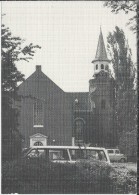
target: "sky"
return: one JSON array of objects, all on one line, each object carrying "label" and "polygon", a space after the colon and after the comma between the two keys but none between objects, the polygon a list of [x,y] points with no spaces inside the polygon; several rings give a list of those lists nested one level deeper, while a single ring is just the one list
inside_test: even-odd
[{"label": "sky", "polygon": [[136,37],[126,24],[132,15],[123,13],[115,14],[111,13],[111,9],[104,7],[102,1],[3,1],[1,4],[2,13],[7,14],[3,17],[2,21],[11,31],[14,36],[19,36],[27,41],[26,42],[40,45],[42,48],[36,51],[34,58],[29,63],[25,62],[19,62],[16,67],[28,78],[35,70],[36,65],[42,65],[42,71],[54,82],[62,89],[67,92],[87,92],[89,89],[89,81],[93,75],[93,65],[91,62],[95,57],[100,29],[101,26],[105,44],[107,44],[106,39],[108,33],[113,31],[116,25],[123,29],[127,38],[133,54],[133,61],[136,62]]}]

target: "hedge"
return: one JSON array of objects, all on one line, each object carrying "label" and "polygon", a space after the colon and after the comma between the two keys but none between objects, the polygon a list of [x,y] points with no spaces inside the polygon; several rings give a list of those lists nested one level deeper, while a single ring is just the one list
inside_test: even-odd
[{"label": "hedge", "polygon": [[51,163],[47,161],[38,159],[21,159],[17,161],[3,163],[2,168],[2,193],[5,194],[13,193],[26,194],[67,194],[65,193],[72,194],[85,194],[83,193],[90,194],[95,193],[99,194],[136,193],[136,180],[137,176],[135,172],[128,171],[126,168],[120,169],[122,168],[114,168],[106,163],[97,161],[80,161],[75,164],[71,164],[67,163],[65,164]]}]

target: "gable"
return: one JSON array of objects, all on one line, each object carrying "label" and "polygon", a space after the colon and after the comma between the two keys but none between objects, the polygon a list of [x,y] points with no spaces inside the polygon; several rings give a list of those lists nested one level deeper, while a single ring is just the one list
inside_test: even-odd
[{"label": "gable", "polygon": [[46,138],[48,137],[42,134],[39,133],[35,134],[29,137],[32,138],[43,138],[41,137]]},{"label": "gable", "polygon": [[[18,90],[18,94],[21,95],[27,96],[32,95],[30,96],[36,97],[37,95],[44,97],[44,93],[47,94],[52,94],[52,95],[57,93],[59,94],[63,93],[63,90],[59,87],[49,78],[41,71],[40,70],[36,70],[35,72],[22,83],[21,84],[20,86],[19,84]],[[39,94],[36,94],[37,93]]]}]

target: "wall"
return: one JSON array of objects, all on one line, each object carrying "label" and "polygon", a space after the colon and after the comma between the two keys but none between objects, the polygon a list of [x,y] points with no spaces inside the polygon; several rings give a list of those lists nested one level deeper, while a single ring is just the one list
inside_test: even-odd
[{"label": "wall", "polygon": [[[30,77],[19,86],[19,95],[22,95],[21,102],[21,109],[19,120],[19,129],[21,133],[24,137],[25,138],[24,147],[29,146],[29,136],[31,136],[37,133],[44,134],[42,135],[48,136],[48,145],[52,145],[54,144],[53,140],[55,140],[55,144],[58,145],[71,145],[72,137],[72,110],[68,108],[71,107],[70,104],[66,98],[66,97],[65,93],[42,72],[41,69],[37,69]],[[44,127],[33,127],[33,104],[37,98],[43,101],[44,101]]]}]

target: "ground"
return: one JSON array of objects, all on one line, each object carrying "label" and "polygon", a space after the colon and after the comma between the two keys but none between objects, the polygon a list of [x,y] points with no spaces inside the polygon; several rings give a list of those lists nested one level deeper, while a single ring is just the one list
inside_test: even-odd
[{"label": "ground", "polygon": [[137,163],[127,162],[129,163],[112,163],[112,167],[113,165],[115,168],[116,165],[121,166],[125,166],[128,170],[132,170],[136,172],[137,172]]}]

